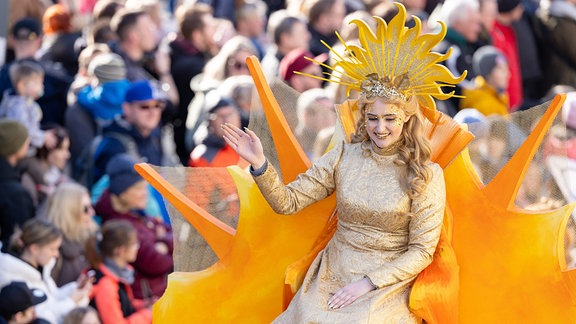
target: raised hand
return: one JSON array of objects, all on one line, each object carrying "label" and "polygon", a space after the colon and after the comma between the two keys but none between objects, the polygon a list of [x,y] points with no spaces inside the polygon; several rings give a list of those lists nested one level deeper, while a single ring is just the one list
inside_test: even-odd
[{"label": "raised hand", "polygon": [[266,160],[263,152],[263,148],[259,138],[255,133],[247,128],[244,131],[237,127],[228,123],[225,123],[221,126],[224,132],[223,136],[226,143],[236,151],[242,158],[250,163],[253,169],[257,169],[263,166]]}]

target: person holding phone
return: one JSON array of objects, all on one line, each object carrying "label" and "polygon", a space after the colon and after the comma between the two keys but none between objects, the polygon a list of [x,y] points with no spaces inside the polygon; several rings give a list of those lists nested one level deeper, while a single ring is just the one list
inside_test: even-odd
[{"label": "person holding phone", "polygon": [[62,242],[62,234],[55,225],[44,219],[34,218],[24,224],[21,231],[16,234],[9,248],[9,253],[0,253],[0,288],[5,286],[14,281],[25,281],[31,289],[38,289],[45,293],[47,297],[46,301],[36,305],[37,316],[53,323],[60,323],[65,315],[76,307],[88,305],[88,298],[92,288],[92,282],[81,275],[77,282],[72,282],[59,288],[55,283],[50,274],[59,254],[59,248]]},{"label": "person holding phone", "polygon": [[137,256],[140,245],[136,231],[130,222],[123,220],[110,220],[103,225],[100,233],[91,236],[86,245],[87,256],[91,266],[91,270],[87,272],[88,277],[93,271],[95,275],[94,289],[91,298],[91,304],[99,313],[103,324],[118,324],[122,323],[141,324],[152,323],[151,302],[135,299],[130,285],[134,282],[134,269],[128,264],[135,261]]}]

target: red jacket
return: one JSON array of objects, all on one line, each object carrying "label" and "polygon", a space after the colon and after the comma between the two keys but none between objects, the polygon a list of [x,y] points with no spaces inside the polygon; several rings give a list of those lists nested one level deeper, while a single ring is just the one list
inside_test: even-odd
[{"label": "red jacket", "polygon": [[218,137],[213,134],[209,134],[202,142],[202,143],[195,147],[191,154],[191,155],[188,165],[192,167],[225,167],[234,165],[238,165],[241,167],[247,167],[248,163],[239,156],[229,145],[225,143],[223,139]]},{"label": "red jacket", "polygon": [[510,107],[511,112],[516,110],[523,101],[523,94],[522,75],[520,67],[520,63],[517,40],[515,32],[512,26],[505,26],[497,22],[495,22],[491,35],[493,42],[493,46],[501,50],[505,56],[509,64],[510,76],[508,91]]},{"label": "red jacket", "polygon": [[[126,220],[132,224],[136,230],[140,246],[136,261],[131,265],[136,269],[135,281],[132,287],[136,298],[142,299],[153,296],[161,297],[167,285],[167,275],[173,271],[173,237],[171,228],[154,217],[151,217],[134,212],[122,213],[115,211],[112,207],[109,191],[105,191],[95,206],[96,214],[102,217],[103,222],[114,219],[119,219]],[[168,246],[169,254],[159,253],[154,246],[158,242],[163,242]],[[162,237],[157,237],[156,232],[160,227],[168,233]]]},{"label": "red jacket", "polygon": [[103,264],[101,264],[92,290],[91,303],[98,311],[103,324],[120,324],[125,323],[136,324],[145,323],[147,324],[152,323],[152,312],[150,308],[145,308],[143,301],[134,299],[130,285],[122,281],[111,271]]}]

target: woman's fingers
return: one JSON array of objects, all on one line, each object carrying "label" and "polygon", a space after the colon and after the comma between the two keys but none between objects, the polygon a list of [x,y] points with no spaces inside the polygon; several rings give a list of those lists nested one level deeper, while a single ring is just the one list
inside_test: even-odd
[{"label": "woman's fingers", "polygon": [[235,134],[239,137],[243,135],[246,135],[246,133],[236,126],[228,123],[225,123],[221,125],[224,130],[228,130],[231,134]]}]

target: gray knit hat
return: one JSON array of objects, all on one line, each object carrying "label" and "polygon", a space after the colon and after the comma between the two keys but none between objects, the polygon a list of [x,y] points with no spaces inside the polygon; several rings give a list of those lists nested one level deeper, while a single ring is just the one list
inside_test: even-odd
[{"label": "gray knit hat", "polygon": [[4,118],[0,120],[0,156],[7,157],[17,152],[20,150],[28,138],[29,134],[27,129],[24,125],[17,121],[9,119]]},{"label": "gray knit hat", "polygon": [[487,77],[497,65],[507,61],[506,59],[500,50],[495,47],[487,45],[480,48],[474,53],[472,61],[473,69],[475,74],[480,76]]},{"label": "gray knit hat", "polygon": [[122,80],[126,78],[126,70],[125,63],[121,56],[117,54],[113,53],[102,53],[93,58],[88,67],[88,74],[96,77],[101,84],[112,81]]}]

